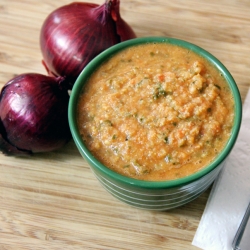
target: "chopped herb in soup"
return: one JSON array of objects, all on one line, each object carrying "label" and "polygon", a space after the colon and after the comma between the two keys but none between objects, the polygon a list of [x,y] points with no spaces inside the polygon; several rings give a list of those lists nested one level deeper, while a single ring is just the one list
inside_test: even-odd
[{"label": "chopped herb in soup", "polygon": [[178,46],[161,43],[152,43],[128,48],[115,55],[97,69],[87,82],[81,95],[78,106],[78,126],[82,137],[86,145],[96,158],[109,168],[123,175],[137,179],[155,181],[170,180],[190,175],[208,165],[218,154],[226,144],[231,133],[234,117],[234,103],[231,91],[222,75],[204,59],[193,52]]}]

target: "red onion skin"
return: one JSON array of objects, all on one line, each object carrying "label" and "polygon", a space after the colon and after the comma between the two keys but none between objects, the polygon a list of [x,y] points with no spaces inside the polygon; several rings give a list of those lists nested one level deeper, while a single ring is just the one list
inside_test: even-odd
[{"label": "red onion skin", "polygon": [[67,113],[69,97],[68,92],[62,77],[56,78],[33,73],[18,75],[3,86],[0,96],[0,151],[7,155],[18,155],[52,151],[61,147],[72,137],[69,129]]},{"label": "red onion skin", "polygon": [[137,37],[132,29],[120,16],[119,10],[120,0],[107,0],[103,5],[99,5],[91,3],[75,2],[61,7],[52,12],[46,19],[42,27],[40,35],[40,45],[43,57],[43,63],[48,71],[49,75],[66,77],[73,85],[78,76],[86,65],[91,60],[101,52],[110,47],[122,41],[128,40]]}]

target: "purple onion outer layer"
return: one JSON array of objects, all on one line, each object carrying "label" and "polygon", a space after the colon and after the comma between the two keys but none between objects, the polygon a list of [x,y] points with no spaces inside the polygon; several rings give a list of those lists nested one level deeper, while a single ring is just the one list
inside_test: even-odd
[{"label": "purple onion outer layer", "polygon": [[68,88],[63,77],[52,77],[34,73],[27,73],[15,77],[4,85],[0,94],[0,151],[7,155],[19,155],[50,151],[58,149],[68,142],[71,137],[71,134],[69,129],[67,112],[69,99]]},{"label": "purple onion outer layer", "polygon": [[119,12],[120,0],[106,0],[103,5],[99,5],[91,3],[79,2],[75,2],[61,7],[52,12],[46,19],[43,24],[40,35],[40,45],[43,57],[43,63],[47,70],[49,75],[66,77],[73,85],[76,79],[80,73],[87,64],[91,60],[101,52],[110,47],[120,42],[137,37],[132,29],[121,17]]}]

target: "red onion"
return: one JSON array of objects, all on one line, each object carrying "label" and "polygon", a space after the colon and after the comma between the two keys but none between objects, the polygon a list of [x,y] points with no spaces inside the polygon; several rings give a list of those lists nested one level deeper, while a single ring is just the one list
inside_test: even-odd
[{"label": "red onion", "polygon": [[99,5],[91,3],[75,2],[61,7],[52,12],[45,21],[42,27],[40,37],[40,44],[43,57],[43,63],[50,75],[65,77],[73,84],[80,73],[87,63],[104,50],[122,41],[128,40],[136,37],[135,33],[127,23],[120,16],[119,10],[120,0],[106,0],[103,5]]},{"label": "red onion", "polygon": [[69,129],[67,114],[69,96],[65,80],[61,77],[52,77],[34,73],[29,73],[17,76],[4,85],[0,94],[0,151],[7,155],[17,155],[51,151],[61,147],[72,137]]}]

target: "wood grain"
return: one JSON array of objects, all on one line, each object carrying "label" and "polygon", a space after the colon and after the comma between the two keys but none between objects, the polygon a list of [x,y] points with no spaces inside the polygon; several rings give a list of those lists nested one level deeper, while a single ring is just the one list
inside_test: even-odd
[{"label": "wood grain", "polygon": [[[194,201],[180,208],[164,212],[155,212],[136,209],[120,202],[115,199],[102,188],[78,152],[72,140],[62,149],[54,152],[19,158],[0,155],[0,250],[58,250],[99,249],[103,250],[118,249],[130,250],[139,249],[147,250],[156,249],[175,250],[190,249],[197,250],[191,243],[206,204],[210,189]],[[237,82],[243,101],[250,86],[250,2],[246,0],[213,0],[209,1],[187,0],[166,1],[162,0],[121,0],[121,15],[133,28],[138,36],[167,36],[183,39],[201,46],[216,56],[230,71]],[[39,45],[39,35],[42,24],[49,13],[58,7],[71,2],[66,0],[45,0],[41,1],[31,0],[0,0],[0,88],[15,75],[27,72],[47,74],[41,63],[42,58]],[[102,4],[102,0],[87,1]]]}]

